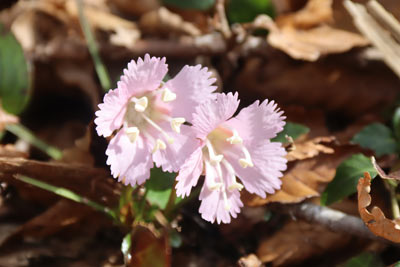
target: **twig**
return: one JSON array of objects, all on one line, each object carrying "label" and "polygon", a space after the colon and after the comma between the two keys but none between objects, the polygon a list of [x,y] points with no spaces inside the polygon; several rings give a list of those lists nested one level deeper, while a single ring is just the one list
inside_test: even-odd
[{"label": "twig", "polygon": [[299,204],[289,205],[285,205],[283,209],[280,204],[279,208],[274,209],[274,211],[283,213],[287,213],[297,218],[302,219],[311,223],[315,223],[323,225],[334,232],[345,233],[360,237],[392,244],[394,244],[385,239],[376,236],[371,232],[360,218],[355,216],[349,215],[344,213],[327,207],[323,207],[315,204],[309,203],[301,203]]},{"label": "twig", "polygon": [[232,35],[231,29],[230,29],[228,21],[226,16],[225,7],[225,0],[218,0],[216,4],[216,8],[218,19],[220,31],[221,31],[224,37],[224,38],[229,39]]},{"label": "twig", "polygon": [[387,28],[396,39],[400,42],[400,24],[397,20],[392,14],[385,10],[385,9],[381,4],[374,0],[370,0],[366,5],[369,12],[380,22]]}]

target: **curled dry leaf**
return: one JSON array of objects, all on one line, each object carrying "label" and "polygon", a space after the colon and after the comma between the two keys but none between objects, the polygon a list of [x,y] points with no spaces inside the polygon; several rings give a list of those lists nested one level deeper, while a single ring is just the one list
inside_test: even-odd
[{"label": "curled dry leaf", "polygon": [[288,161],[303,160],[303,159],[312,158],[316,156],[321,153],[328,154],[334,154],[334,149],[330,147],[320,144],[323,143],[330,143],[335,140],[335,136],[328,136],[326,137],[319,137],[309,140],[298,143],[295,142],[286,157]]},{"label": "curled dry leaf", "polygon": [[170,11],[164,7],[160,7],[159,9],[151,11],[147,13],[142,16],[139,23],[141,28],[148,33],[159,34],[161,33],[166,34],[176,33],[181,34],[185,34],[193,36],[200,36],[201,32],[194,24],[183,20],[181,16]]},{"label": "curled dry leaf", "polygon": [[371,212],[367,209],[370,204],[372,199],[370,195],[371,187],[371,177],[368,172],[365,172],[363,177],[359,180],[357,187],[358,195],[358,207],[360,215],[362,219],[369,229],[376,235],[397,243],[400,243],[400,226],[395,220],[391,220],[386,218],[382,210],[378,207],[373,207]]},{"label": "curled dry leaf", "polygon": [[304,8],[292,14],[278,17],[276,23],[266,15],[260,15],[253,21],[253,26],[264,28],[270,31],[267,40],[270,45],[285,52],[293,58],[310,61],[316,61],[322,55],[334,53],[341,53],[349,50],[354,47],[365,46],[369,43],[365,38],[357,34],[333,28],[324,24],[325,23],[332,20],[333,13],[331,8],[332,0],[310,0]]},{"label": "curled dry leaf", "polygon": [[398,171],[393,172],[388,174],[386,174],[383,170],[377,163],[375,157],[371,157],[371,160],[373,165],[375,169],[378,173],[381,178],[386,179],[400,180],[400,170]]}]

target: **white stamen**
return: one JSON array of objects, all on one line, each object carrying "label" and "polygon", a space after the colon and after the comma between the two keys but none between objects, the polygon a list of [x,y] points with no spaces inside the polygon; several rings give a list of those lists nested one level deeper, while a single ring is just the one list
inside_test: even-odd
[{"label": "white stamen", "polygon": [[224,207],[226,211],[230,211],[231,207],[229,200],[227,199],[227,195],[225,190],[223,190],[223,191]]},{"label": "white stamen", "polygon": [[241,167],[245,168],[249,167],[253,167],[254,165],[251,158],[250,154],[247,149],[243,146],[241,148],[245,156],[245,158],[243,158],[239,159],[239,163],[241,166]]},{"label": "white stamen", "polygon": [[213,165],[218,164],[221,162],[224,156],[222,154],[216,155],[214,151],[213,147],[209,140],[207,138],[206,143],[206,145],[208,149],[210,161]]},{"label": "white stamen", "polygon": [[232,181],[228,188],[228,190],[232,191],[236,189],[238,189],[240,192],[244,187],[244,186],[236,181],[236,177],[235,172],[232,166],[227,160],[223,159],[222,162],[226,168],[228,172],[228,173],[231,177],[231,181]]},{"label": "white stamen", "polygon": [[152,153],[154,153],[158,150],[164,150],[166,149],[166,145],[161,139],[157,139],[155,143],[155,145],[153,149]]},{"label": "white stamen", "polygon": [[161,98],[163,102],[170,102],[175,100],[176,98],[176,94],[171,91],[167,88],[166,88],[162,91],[162,95]]},{"label": "white stamen", "polygon": [[161,127],[147,116],[143,113],[141,113],[142,117],[151,125],[156,129],[162,133],[167,140],[168,143],[171,144],[174,142],[174,139],[169,136]]},{"label": "white stamen", "polygon": [[140,132],[138,128],[136,127],[129,127],[125,129],[125,133],[126,133],[129,139],[132,143],[136,143],[134,142],[136,141],[138,137]]},{"label": "white stamen", "polygon": [[231,143],[229,144],[241,144],[243,143],[243,139],[241,138],[236,130],[233,130],[233,135],[225,140]]},{"label": "white stamen", "polygon": [[[223,187],[223,183],[219,183],[215,182],[215,181],[211,176],[206,174],[206,184],[209,190],[217,190]],[[206,172],[212,168],[211,163],[207,160],[205,160],[205,164]]]},{"label": "white stamen", "polygon": [[178,118],[173,118],[171,121],[171,127],[175,132],[180,133],[180,127],[185,121],[185,119],[180,117]]},{"label": "white stamen", "polygon": [[135,104],[135,110],[138,112],[144,112],[146,109],[148,105],[148,98],[145,96],[138,99],[133,99],[133,100]]}]

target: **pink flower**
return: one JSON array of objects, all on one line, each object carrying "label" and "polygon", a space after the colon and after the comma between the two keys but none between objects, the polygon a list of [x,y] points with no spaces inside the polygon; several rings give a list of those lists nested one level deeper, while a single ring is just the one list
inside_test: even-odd
[{"label": "pink flower", "polygon": [[100,104],[97,112],[95,121],[97,133],[106,137],[117,131],[116,135],[112,138],[106,151],[108,157],[107,164],[110,165],[113,176],[126,184],[142,184],[150,175],[150,170],[153,166],[153,160],[159,168],[161,165],[164,171],[177,171],[190,154],[196,144],[196,139],[190,136],[189,126],[183,125],[186,121],[192,121],[192,114],[199,103],[215,96],[211,93],[217,88],[213,84],[216,80],[210,77],[211,73],[199,65],[192,67],[186,66],[172,79],[165,83],[161,81],[167,73],[168,67],[165,63],[165,58],[150,57],[147,53],[143,61],[140,57],[136,62],[132,60],[119,81],[116,89],[109,91],[104,97],[104,103]]},{"label": "pink flower", "polygon": [[[178,196],[189,196],[192,187],[196,185],[201,174],[205,171],[205,180],[200,195],[201,204],[199,211],[204,219],[211,222],[224,223],[229,223],[232,217],[236,217],[243,205],[240,199],[240,190],[244,188],[248,191],[265,198],[267,193],[271,194],[281,186],[281,179],[282,173],[286,168],[285,150],[279,142],[271,142],[270,139],[276,136],[278,132],[282,131],[285,123],[284,118],[274,102],[265,101],[260,104],[258,100],[248,107],[241,110],[237,116],[232,118],[239,105],[238,95],[227,94],[217,94],[216,99],[209,99],[197,107],[193,117],[193,130],[201,142],[183,165],[177,178],[178,182],[176,186]],[[236,178],[240,179],[241,183]]]}]

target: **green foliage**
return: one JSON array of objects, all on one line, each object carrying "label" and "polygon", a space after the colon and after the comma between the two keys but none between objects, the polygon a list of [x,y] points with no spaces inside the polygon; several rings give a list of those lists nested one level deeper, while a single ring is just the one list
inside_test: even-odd
[{"label": "green foliage", "polygon": [[344,264],[340,266],[347,267],[381,267],[385,266],[379,256],[373,253],[368,252],[364,252],[348,260],[345,264]]},{"label": "green foliage", "polygon": [[[159,168],[153,168],[151,171],[151,177],[145,184],[147,191],[146,199],[153,205],[157,205],[161,210],[165,209],[168,203],[174,184],[176,173],[172,173],[164,172]],[[179,202],[181,199],[177,197],[175,204]]]},{"label": "green foliage", "polygon": [[329,205],[342,199],[356,192],[357,190],[357,184],[360,177],[363,177],[364,172],[369,172],[369,173],[373,179],[377,174],[376,170],[374,168],[370,159],[362,154],[355,154],[350,157],[342,162],[337,168],[335,177],[328,185],[323,193],[321,197],[321,205]]},{"label": "green foliage", "polygon": [[215,4],[215,0],[163,0],[163,2],[164,4],[176,7],[183,9],[189,9],[206,10],[210,9]]},{"label": "green foliage", "polygon": [[121,252],[123,253],[125,260],[125,262],[129,262],[130,257],[131,257],[130,253],[132,241],[131,237],[131,233],[128,233],[123,239],[122,243],[121,244]]},{"label": "green foliage", "polygon": [[370,149],[374,151],[377,156],[380,156],[394,153],[397,149],[396,141],[390,128],[380,123],[373,123],[363,128],[360,132],[353,137],[352,142],[360,145],[361,147]]},{"label": "green foliage", "polygon": [[253,21],[256,16],[260,14],[267,14],[273,17],[275,13],[272,2],[269,0],[230,0],[228,5],[227,12],[228,18],[231,23],[242,23],[249,22]]},{"label": "green foliage", "polygon": [[22,47],[20,45],[14,36],[10,33],[5,33],[1,25],[0,26],[0,96],[3,107],[7,112],[14,114],[18,114],[22,112],[26,106],[29,100],[30,94],[31,78],[27,62],[25,59]]},{"label": "green foliage", "polygon": [[301,124],[300,124],[289,122],[288,121],[284,127],[283,131],[280,132],[275,138],[271,139],[271,141],[276,142],[280,142],[284,143],[288,141],[286,139],[285,137],[286,135],[291,136],[294,140],[301,136],[302,135],[307,133],[311,130],[309,128]]}]

